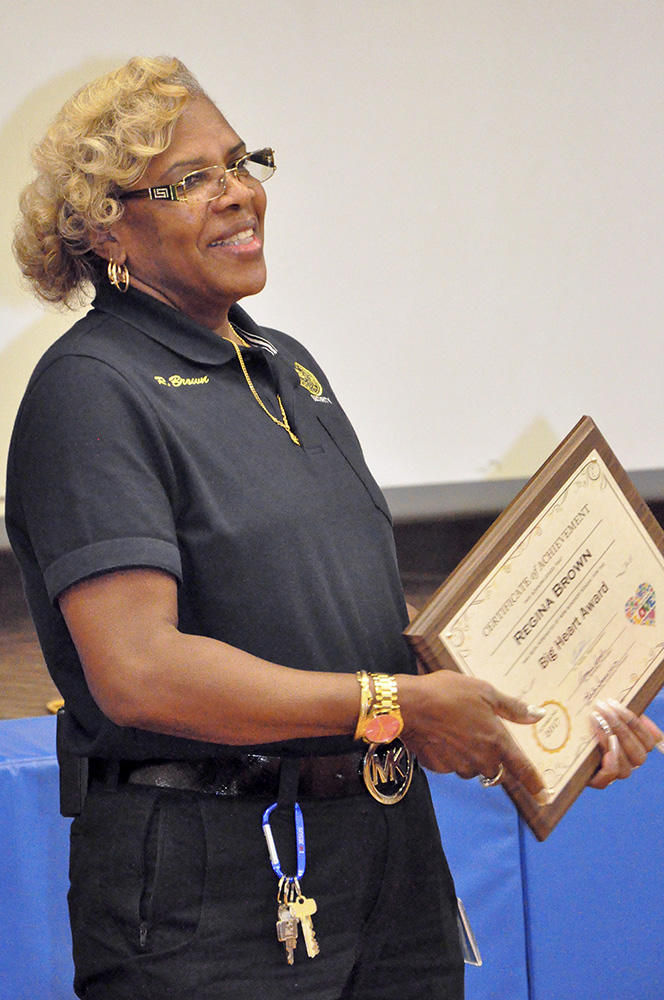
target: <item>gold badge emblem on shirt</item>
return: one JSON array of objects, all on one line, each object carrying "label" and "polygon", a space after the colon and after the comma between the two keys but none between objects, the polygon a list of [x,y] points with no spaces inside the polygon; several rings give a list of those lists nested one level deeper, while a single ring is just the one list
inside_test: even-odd
[{"label": "gold badge emblem on shirt", "polygon": [[320,383],[314,375],[307,369],[295,361],[294,366],[300,380],[300,384],[313,396],[318,397],[322,395],[323,389]]}]

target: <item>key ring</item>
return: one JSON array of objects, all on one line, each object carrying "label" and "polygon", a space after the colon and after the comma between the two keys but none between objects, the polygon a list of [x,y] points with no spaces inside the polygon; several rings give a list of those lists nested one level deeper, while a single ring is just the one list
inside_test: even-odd
[{"label": "key ring", "polygon": [[262,820],[262,828],[266,840],[270,862],[274,872],[279,879],[298,880],[304,875],[306,864],[306,857],[304,823],[301,807],[298,802],[294,802],[294,811],[296,835],[297,863],[297,876],[285,876],[281,868],[280,862],[269,820],[271,814],[278,804],[276,802],[265,810]]}]

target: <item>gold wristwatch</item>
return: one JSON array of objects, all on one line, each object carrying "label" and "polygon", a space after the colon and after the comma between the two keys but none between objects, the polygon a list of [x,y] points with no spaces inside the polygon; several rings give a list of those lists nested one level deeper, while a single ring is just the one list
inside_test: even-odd
[{"label": "gold wristwatch", "polygon": [[384,744],[389,743],[398,737],[403,729],[404,724],[398,701],[398,694],[396,678],[392,675],[372,673],[370,676],[373,681],[375,692],[375,698],[366,713],[362,712],[359,720],[355,738],[361,738],[368,743]]}]

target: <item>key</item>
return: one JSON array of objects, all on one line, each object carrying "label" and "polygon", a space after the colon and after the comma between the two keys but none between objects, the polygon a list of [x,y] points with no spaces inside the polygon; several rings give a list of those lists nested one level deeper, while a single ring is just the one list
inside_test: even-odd
[{"label": "key", "polygon": [[286,951],[288,964],[292,965],[294,962],[294,952],[297,944],[298,932],[298,919],[293,913],[288,905],[284,903],[280,903],[278,909],[278,918],[276,923],[277,939],[284,944]]},{"label": "key", "polygon": [[316,938],[311,917],[317,910],[317,905],[314,899],[305,897],[300,892],[295,900],[289,903],[289,910],[296,916],[300,923],[304,938],[308,957],[312,958],[319,954],[319,947]]}]

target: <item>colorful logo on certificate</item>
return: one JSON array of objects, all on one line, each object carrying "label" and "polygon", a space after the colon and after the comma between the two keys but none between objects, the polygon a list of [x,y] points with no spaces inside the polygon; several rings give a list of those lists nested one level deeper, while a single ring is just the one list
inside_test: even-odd
[{"label": "colorful logo on certificate", "polygon": [[635,625],[655,625],[655,616],[656,600],[654,588],[648,583],[641,583],[638,588],[636,594],[627,601],[625,607],[625,613],[628,619]]}]

